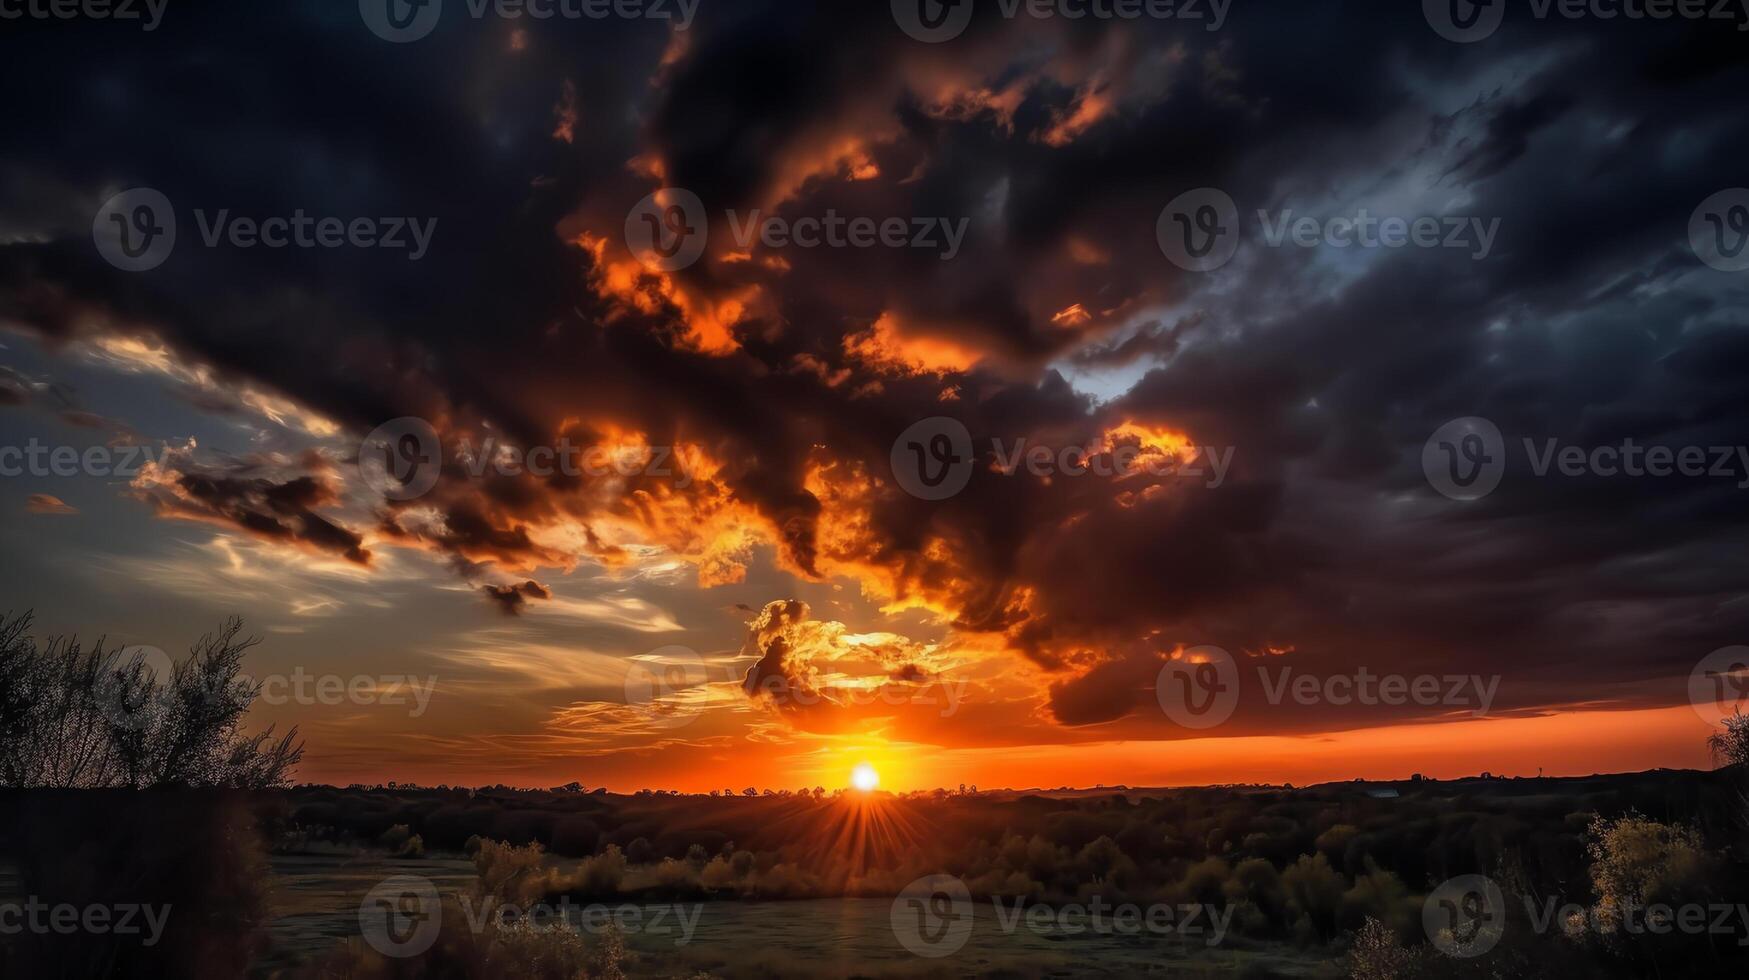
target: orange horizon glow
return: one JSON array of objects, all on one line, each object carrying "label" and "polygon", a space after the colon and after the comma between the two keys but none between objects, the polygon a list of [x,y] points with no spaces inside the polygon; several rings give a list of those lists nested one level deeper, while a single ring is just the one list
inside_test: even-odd
[{"label": "orange horizon glow", "polygon": [[661,752],[607,752],[596,758],[520,766],[510,759],[497,771],[431,758],[383,772],[379,753],[369,761],[326,754],[314,739],[302,769],[303,781],[340,785],[410,780],[421,785],[550,787],[577,780],[588,787],[629,794],[646,788],[708,794],[711,790],[833,788],[847,786],[845,774],[864,764],[879,774],[879,789],[895,793],[977,786],[984,790],[1115,787],[1162,788],[1233,784],[1292,785],[1406,779],[1416,773],[1438,780],[1480,775],[1569,777],[1664,768],[1711,769],[1706,739],[1712,731],[1688,705],[1654,709],[1571,711],[1535,716],[1402,725],[1314,735],[1091,742],[1068,745],[955,747],[865,742],[820,751],[742,742],[730,748],[674,745]]}]

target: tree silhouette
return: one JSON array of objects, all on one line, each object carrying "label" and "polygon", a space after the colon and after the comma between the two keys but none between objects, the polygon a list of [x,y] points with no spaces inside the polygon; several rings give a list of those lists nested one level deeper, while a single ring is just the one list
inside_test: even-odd
[{"label": "tree silhouette", "polygon": [[0,615],[0,787],[92,788],[209,787],[254,789],[286,786],[303,750],[295,727],[276,740],[272,727],[250,736],[241,724],[261,685],[240,678],[243,657],[258,639],[240,636],[243,623],[234,617],[193,644],[189,656],[161,678],[149,667],[145,653],[105,648],[102,639],[88,649],[76,637],[51,639],[40,649],[30,631],[32,614]]}]

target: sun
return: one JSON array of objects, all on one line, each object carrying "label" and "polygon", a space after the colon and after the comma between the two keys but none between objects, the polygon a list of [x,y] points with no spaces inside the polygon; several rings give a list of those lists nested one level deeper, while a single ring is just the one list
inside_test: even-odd
[{"label": "sun", "polygon": [[864,763],[856,766],[852,771],[851,778],[852,785],[860,791],[867,792],[874,790],[879,784],[879,775],[871,765]]}]

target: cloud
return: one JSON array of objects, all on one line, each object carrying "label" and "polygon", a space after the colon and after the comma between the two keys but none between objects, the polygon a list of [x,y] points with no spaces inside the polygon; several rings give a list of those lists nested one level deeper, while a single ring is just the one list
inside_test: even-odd
[{"label": "cloud", "polygon": [[30,495],[27,500],[25,510],[30,513],[44,515],[73,515],[79,513],[78,509],[66,503],[56,496],[46,494],[36,493]]},{"label": "cloud", "polygon": [[169,450],[158,459],[146,462],[129,485],[136,496],[152,505],[159,516],[222,525],[265,540],[304,547],[313,551],[337,555],[362,566],[372,559],[362,535],[317,513],[313,508],[337,502],[338,495],[327,474],[319,472],[285,477],[257,474],[268,468],[281,468],[261,459],[212,465],[196,461],[193,444]]},{"label": "cloud", "polygon": [[[1614,696],[1671,704],[1695,658],[1742,635],[1740,491],[1725,482],[1514,478],[1491,498],[1463,508],[1434,495],[1418,469],[1422,442],[1449,418],[1488,415],[1514,438],[1738,445],[1749,425],[1734,386],[1744,360],[1746,288],[1687,256],[1680,230],[1698,201],[1740,181],[1742,53],[1677,22],[1626,32],[1590,21],[1452,46],[1410,12],[1385,18],[1359,3],[1278,4],[1210,34],[1169,23],[1010,23],[986,10],[955,45],[919,45],[894,28],[884,5],[746,3],[705,10],[683,44],[631,24],[564,25],[502,65],[500,37],[446,30],[404,54],[432,71],[384,71],[378,41],[298,9],[207,17],[165,42],[188,54],[195,75],[167,77],[142,53],[108,66],[152,112],[122,113],[79,77],[86,54],[58,37],[10,68],[70,93],[73,104],[15,106],[16,124],[41,136],[16,155],[21,187],[67,188],[32,211],[73,213],[125,173],[153,180],[182,208],[434,216],[440,228],[426,259],[178,247],[160,275],[127,275],[104,266],[75,222],[0,246],[0,318],[59,346],[85,344],[114,369],[150,373],[213,405],[339,443],[403,415],[430,420],[447,447],[438,487],[420,501],[369,501],[345,471],[175,456],[130,488],[160,512],[364,566],[395,548],[431,550],[474,579],[535,581],[587,567],[634,573],[645,563],[684,562],[701,588],[744,587],[768,564],[809,586],[831,580],[1050,678],[1014,702],[1058,725],[1171,735],[1148,701],[1147,670],[1179,645],[1290,646],[1322,672],[1384,663],[1507,673],[1501,703],[1521,708]],[[1480,262],[1452,249],[1273,249],[1250,229],[1232,263],[1209,276],[1181,272],[1160,254],[1154,224],[1167,200],[1203,185],[1226,189],[1249,227],[1256,209],[1501,217],[1494,254]],[[1019,441],[1060,451],[1143,429],[1235,452],[1222,486],[1156,473],[1039,477],[993,465]],[[966,219],[964,248],[950,262],[926,248],[804,249],[735,243],[725,212]],[[832,695],[840,642],[798,602],[758,612],[747,679]],[[710,248],[695,266],[658,273],[639,267],[622,237],[628,209],[661,185],[692,189],[711,211]],[[961,494],[939,503],[912,498],[892,477],[892,441],[914,421],[946,413],[967,426],[978,462]],[[515,446],[606,445],[638,454],[630,472],[474,475],[459,450],[492,439]],[[189,85],[246,98],[259,127],[214,143],[209,109],[178,97]],[[569,617],[564,603],[502,584],[483,588],[506,611]],[[293,70],[315,45],[373,83],[308,78]],[[1280,724],[1350,726],[1378,716],[1332,708]],[[95,119],[124,157],[82,153]],[[651,471],[657,449],[687,463],[685,476]],[[673,622],[653,606],[615,611],[625,621]],[[588,140],[558,140],[572,106]],[[1123,379],[1112,391],[1084,381],[1095,370]],[[0,401],[31,390],[0,374]]]},{"label": "cloud", "polygon": [[533,580],[527,580],[520,584],[490,585],[482,586],[482,592],[497,605],[505,615],[517,615],[529,599],[548,600],[552,599],[552,591],[545,586]]}]

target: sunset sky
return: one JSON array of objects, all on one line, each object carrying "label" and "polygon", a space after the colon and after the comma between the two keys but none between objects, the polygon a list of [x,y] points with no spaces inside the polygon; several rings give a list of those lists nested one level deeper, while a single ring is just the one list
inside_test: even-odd
[{"label": "sunset sky", "polygon": [[[427,37],[390,44],[347,3],[170,5],[156,29],[5,22],[0,72],[9,93],[0,158],[0,446],[144,447],[152,461],[128,474],[0,475],[0,612],[35,609],[37,631],[182,651],[232,614],[263,638],[247,668],[259,678],[436,679],[424,706],[357,697],[258,704],[250,724],[299,725],[308,746],[300,780],[687,789],[847,785],[854,765],[873,764],[885,789],[1180,784],[1613,771],[1708,764],[1690,677],[1713,650],[1749,641],[1748,454],[1726,476],[1537,476],[1523,444],[1737,447],[1749,437],[1749,274],[1704,265],[1691,246],[1690,217],[1711,194],[1746,183],[1745,36],[1714,24],[1515,20],[1477,44],[1442,39],[1415,3],[1234,3],[1219,31],[1181,21],[1006,19],[983,3],[962,36],[932,44],[906,35],[889,4],[700,0],[694,21],[476,18],[453,0]],[[1360,213],[1498,222],[1485,257],[1463,248],[1272,247],[1265,229],[1280,216]],[[247,246],[202,235],[218,215],[411,220],[431,230],[427,249]],[[1473,415],[1505,433],[1505,477],[1482,500],[1452,500],[1429,483],[1422,451],[1441,425]],[[1488,705],[1270,701],[1283,669],[1295,676],[1479,679]],[[146,272],[107,263],[92,236],[109,200],[135,187],[159,190],[176,212],[175,251]],[[1243,231],[1230,263],[1187,272],[1160,245],[1162,208],[1199,187],[1234,199]],[[1244,686],[1228,720],[1187,729],[1160,704],[1160,673],[1207,645],[1229,652]],[[367,433],[403,418],[424,420],[443,447],[429,492],[397,500],[358,466]],[[958,494],[924,500],[894,474],[911,427],[944,417],[965,425],[976,457]],[[781,218],[899,219],[906,244],[812,248],[737,238],[751,211]],[[664,209],[686,189],[709,219],[701,257],[673,269],[636,243],[646,197]],[[492,441],[521,450],[574,443],[628,465],[580,474],[475,473],[462,449]],[[1139,462],[1071,476],[1002,466],[1016,442]],[[965,231],[956,251],[911,245],[918,225]]]}]

